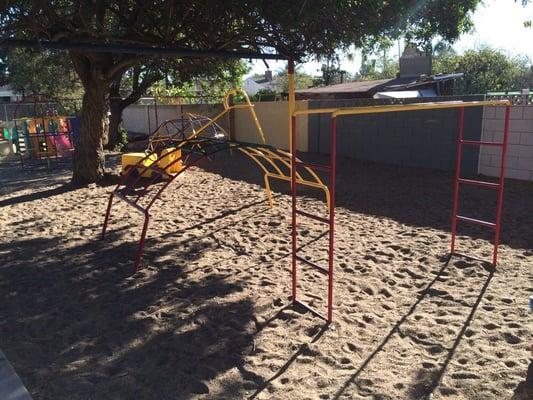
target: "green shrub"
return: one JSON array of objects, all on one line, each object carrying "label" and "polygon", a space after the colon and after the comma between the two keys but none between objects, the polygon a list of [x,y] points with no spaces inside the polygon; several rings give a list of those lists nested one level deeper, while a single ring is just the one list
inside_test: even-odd
[{"label": "green shrub", "polygon": [[120,126],[119,129],[119,141],[115,148],[115,151],[121,151],[125,150],[128,144],[128,133],[126,129],[122,126]]}]

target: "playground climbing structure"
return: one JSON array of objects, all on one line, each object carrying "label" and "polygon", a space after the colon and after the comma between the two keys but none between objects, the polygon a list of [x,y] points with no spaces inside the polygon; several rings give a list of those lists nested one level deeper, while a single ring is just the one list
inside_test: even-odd
[{"label": "playground climbing structure", "polygon": [[[270,181],[274,179],[291,182],[291,176],[299,184],[323,191],[327,205],[331,207],[330,191],[311,166],[302,165],[292,168],[291,163],[292,157],[291,153],[267,145],[261,127],[248,96],[242,91],[235,89],[225,95],[224,102],[224,111],[212,118],[191,114],[185,114],[175,119],[163,122],[150,137],[147,151],[136,159],[135,164],[123,163],[122,168],[123,174],[122,178],[110,195],[102,232],[102,238],[104,237],[109,223],[113,201],[119,199],[132,207],[145,217],[134,265],[135,271],[139,270],[150,218],[150,211],[156,200],[161,199],[161,195],[179,175],[202,160],[222,151],[233,150],[241,152],[259,167],[263,175],[269,206],[273,207],[273,199]],[[218,122],[232,110],[238,108],[248,109],[254,120],[257,130],[259,144],[246,143],[230,140],[228,134]],[[229,105],[229,96],[241,92],[245,102],[241,104]]]}]

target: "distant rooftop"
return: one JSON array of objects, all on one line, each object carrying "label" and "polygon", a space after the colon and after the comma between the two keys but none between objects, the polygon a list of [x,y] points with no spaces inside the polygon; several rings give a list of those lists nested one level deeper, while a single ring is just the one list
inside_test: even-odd
[{"label": "distant rooftop", "polygon": [[435,88],[434,92],[437,94],[442,90],[438,90],[447,82],[452,81],[463,75],[461,74],[445,74],[440,75],[433,75],[429,76],[423,75],[416,77],[402,77],[390,79],[360,81],[350,82],[320,87],[296,90],[296,95],[298,99],[321,99],[334,98],[338,99],[359,98],[370,98],[379,92],[403,91],[411,89]]}]

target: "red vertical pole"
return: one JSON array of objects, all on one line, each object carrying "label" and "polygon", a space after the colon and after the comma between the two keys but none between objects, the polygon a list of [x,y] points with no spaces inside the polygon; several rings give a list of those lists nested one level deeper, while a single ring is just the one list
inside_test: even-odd
[{"label": "red vertical pole", "polygon": [[292,229],[291,233],[292,237],[292,263],[291,267],[292,273],[292,288],[291,292],[293,305],[296,301],[297,283],[297,268],[296,261],[297,244],[296,221],[296,158],[297,146],[296,123],[296,117],[294,114],[295,109],[294,98],[294,80],[295,66],[294,61],[291,57],[288,62],[289,99],[288,99],[290,119],[289,134],[290,134],[289,143],[289,148],[291,155],[291,195],[292,207],[291,211]]},{"label": "red vertical pole", "polygon": [[292,218],[292,292],[292,299],[293,303],[296,302],[296,273],[297,275],[296,266],[297,236],[296,231],[296,118],[293,114],[291,117],[291,141],[292,145],[291,154],[291,186],[292,208],[291,214]]},{"label": "red vertical pole", "polygon": [[333,281],[334,259],[334,229],[335,207],[335,190],[336,168],[336,125],[337,117],[333,116],[331,119],[330,136],[330,180],[329,184],[330,196],[329,221],[329,245],[328,254],[329,252],[328,261],[328,310],[327,319],[329,323],[332,322],[333,300]]},{"label": "red vertical pole", "polygon": [[110,215],[111,208],[114,196],[114,192],[112,192],[108,201],[108,204],[104,221],[101,237],[102,241],[104,239],[108,224]]},{"label": "red vertical pole", "polygon": [[505,172],[506,157],[508,138],[510,110],[510,106],[508,104],[505,108],[505,116],[504,129],[502,151],[500,167],[499,185],[498,192],[497,207],[497,211],[494,243],[493,260],[492,264],[496,268],[500,235],[501,225],[502,219],[503,197],[504,190]]},{"label": "red vertical pole", "polygon": [[149,216],[148,212],[144,212],[145,218],[142,231],[137,253],[134,266],[135,268],[135,272],[138,272],[140,269],[140,263],[143,252],[143,249],[149,222]]},{"label": "red vertical pole", "polygon": [[464,121],[464,107],[460,108],[459,107],[458,124],[457,155],[456,160],[454,184],[454,198],[452,214],[452,224],[451,231],[452,229],[451,250],[452,255],[455,250],[455,246],[457,223],[457,218],[459,190],[460,187],[459,182],[461,166],[462,152],[463,131]]}]

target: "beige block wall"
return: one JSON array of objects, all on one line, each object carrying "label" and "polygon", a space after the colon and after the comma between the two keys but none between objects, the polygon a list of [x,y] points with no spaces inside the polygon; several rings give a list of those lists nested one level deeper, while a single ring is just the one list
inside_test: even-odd
[{"label": "beige block wall", "polygon": [[[533,105],[521,106],[511,106],[509,129],[506,169],[505,177],[523,180],[533,181]],[[485,107],[484,111],[482,140],[501,142],[503,139],[504,121],[504,107]],[[499,167],[501,160],[501,148],[495,147],[481,146],[479,162],[479,173],[483,175],[496,177],[499,176]]]},{"label": "beige block wall", "polygon": [[[261,102],[255,103],[255,111],[264,133],[267,144],[278,148],[285,149],[289,149],[289,118],[288,101],[281,102]],[[235,140],[252,143],[260,143],[258,132],[251,115],[249,109],[238,109],[234,111],[235,113],[235,125],[234,130],[235,136]],[[297,119],[297,149],[301,151],[308,151],[308,116],[299,116]],[[308,103],[304,101],[298,101],[296,104],[296,110],[304,110],[308,108]]]}]

